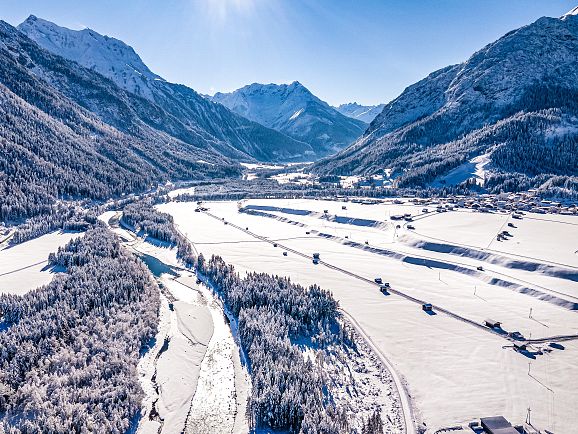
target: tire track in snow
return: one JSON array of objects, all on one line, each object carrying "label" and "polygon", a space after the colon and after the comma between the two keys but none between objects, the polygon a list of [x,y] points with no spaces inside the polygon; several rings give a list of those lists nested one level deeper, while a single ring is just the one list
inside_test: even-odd
[{"label": "tire track in snow", "polygon": [[[514,339],[484,325],[438,305],[432,304],[433,309],[465,323],[469,324],[483,331],[503,338],[509,341],[514,341]],[[226,224],[247,234],[270,244],[276,244],[280,247],[290,252],[310,260],[314,257],[284,245],[273,241],[265,237],[256,234],[230,222],[228,222],[209,212],[203,210],[203,213],[219,221],[225,222]],[[379,287],[374,281],[343,268],[321,260],[317,263],[372,285]],[[578,339],[578,334],[571,334],[567,335],[559,335],[534,339],[525,339],[526,342],[533,343],[540,343],[546,341],[550,341],[571,340]],[[422,305],[427,302],[418,298],[396,289],[390,288],[389,292],[400,296],[419,305]],[[424,256],[423,259],[431,259]],[[402,257],[407,255],[398,254]]]}]

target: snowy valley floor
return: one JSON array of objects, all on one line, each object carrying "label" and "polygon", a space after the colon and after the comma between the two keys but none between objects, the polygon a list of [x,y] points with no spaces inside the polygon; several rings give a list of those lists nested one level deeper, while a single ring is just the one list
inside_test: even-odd
[{"label": "snowy valley floor", "polygon": [[[138,368],[146,397],[138,432],[147,433],[248,433],[249,429],[246,417],[246,403],[250,388],[250,379],[235,337],[231,330],[232,318],[226,319],[221,303],[207,286],[197,283],[195,274],[181,268],[176,258],[176,250],[141,240],[126,230],[113,225],[112,229],[128,241],[124,244],[142,257],[163,287],[160,327],[155,347],[145,355]],[[360,429],[365,420],[377,409],[381,412],[386,423],[385,434],[394,434],[405,432],[398,391],[394,380],[368,342],[349,325],[346,327],[355,336],[357,352],[332,345],[325,353],[319,351],[303,354],[317,360],[331,380],[330,385],[336,403],[346,410],[352,429]],[[100,217],[106,221],[116,214],[109,213]]]},{"label": "snowy valley floor", "polygon": [[22,295],[31,290],[47,284],[58,274],[58,270],[48,266],[48,257],[51,252],[55,252],[71,240],[83,234],[79,232],[69,231],[56,231],[14,246],[6,247],[0,250],[0,293],[4,293],[16,295]]},{"label": "snowy valley floor", "polygon": [[[332,291],[344,311],[402,378],[410,397],[416,422],[430,433],[440,428],[463,425],[480,417],[503,415],[516,424],[524,421],[528,407],[532,408],[532,420],[537,427],[555,432],[570,432],[578,423],[578,415],[573,411],[578,405],[578,339],[578,291],[577,274],[578,217],[528,214],[512,228],[505,223],[514,221],[506,214],[452,212],[422,216],[420,207],[407,204],[364,205],[331,201],[297,200],[250,200],[240,204],[247,210],[259,211],[260,216],[238,211],[237,202],[207,202],[209,213],[194,212],[195,203],[170,203],[159,206],[159,210],[170,213],[198,251],[206,255],[218,254],[241,271],[259,271],[287,276],[304,285],[317,284]],[[526,352],[513,351],[513,341],[499,331],[492,331],[482,325],[487,317],[501,322],[505,332],[519,331],[526,339],[533,339]],[[389,215],[410,213],[416,217],[411,231],[404,223],[391,224]],[[372,281],[378,275],[391,284],[391,295],[383,295]],[[437,314],[427,315],[417,301],[433,302]],[[512,235],[507,241],[495,242],[497,232],[507,228]],[[310,259],[314,251],[320,253],[321,263],[315,266]]]}]

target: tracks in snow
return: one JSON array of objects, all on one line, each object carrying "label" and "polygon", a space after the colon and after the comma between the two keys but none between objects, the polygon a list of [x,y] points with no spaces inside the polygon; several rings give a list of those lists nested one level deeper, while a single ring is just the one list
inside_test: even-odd
[{"label": "tracks in snow", "polygon": [[[443,307],[438,305],[431,305],[435,310],[462,322],[466,323],[483,331],[513,342],[515,340],[495,330],[489,328],[484,325]],[[271,244],[276,244],[287,251],[307,259],[312,260],[314,257],[254,233],[242,227],[230,222],[227,222],[210,212],[204,211],[205,214],[219,221],[223,221],[230,226],[262,241]],[[341,267],[329,263],[325,261],[319,260],[319,264],[327,267],[372,285],[379,287],[374,281]],[[562,341],[578,339],[578,334],[570,334],[568,335],[559,335],[534,339],[526,339],[525,341],[529,343],[542,343],[548,341]],[[421,305],[427,302],[402,291],[391,288],[388,291],[393,294],[400,296],[411,302]]]}]

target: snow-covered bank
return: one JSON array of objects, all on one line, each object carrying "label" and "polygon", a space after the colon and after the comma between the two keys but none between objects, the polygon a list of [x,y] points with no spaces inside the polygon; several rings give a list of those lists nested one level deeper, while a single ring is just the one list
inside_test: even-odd
[{"label": "snow-covered bank", "polygon": [[110,228],[127,241],[124,245],[142,258],[157,278],[162,290],[159,326],[155,344],[143,357],[139,364],[139,375],[146,394],[137,431],[144,434],[161,433],[201,432],[244,433],[249,432],[245,413],[247,395],[250,388],[250,380],[245,367],[241,362],[238,347],[223,314],[222,306],[208,287],[198,283],[192,271],[185,270],[177,259],[175,249],[151,239],[144,241],[125,229],[117,227],[120,213],[113,211],[102,214],[98,219],[114,225]]},{"label": "snow-covered bank", "polygon": [[[208,343],[212,335],[213,329],[210,313],[206,307],[200,304],[176,300],[172,304],[174,314],[171,315],[171,323],[168,336],[168,347],[157,360],[157,374],[156,381],[159,386],[159,398],[157,411],[163,422],[162,433],[183,432],[192,398],[196,390],[201,363],[205,355]],[[167,285],[170,291],[171,285]],[[176,281],[175,285],[179,285]]]},{"label": "snow-covered bank", "polygon": [[72,239],[84,235],[80,232],[66,231],[56,231],[13,246],[0,249],[0,293],[7,293],[17,295],[21,295],[36,288],[49,283],[58,272],[47,266],[49,254],[57,251],[59,247],[63,246]]},{"label": "snow-covered bank", "polygon": [[[208,303],[214,326],[214,334],[208,345],[207,351],[200,368],[199,382],[192,400],[186,423],[186,433],[197,434],[209,434],[217,432],[225,432],[230,433],[234,432],[237,407],[236,374],[243,375],[242,371],[238,373],[235,368],[234,355],[239,352],[236,347],[229,327],[222,312],[222,308],[212,296]],[[241,392],[240,398],[245,397],[246,393]]]}]

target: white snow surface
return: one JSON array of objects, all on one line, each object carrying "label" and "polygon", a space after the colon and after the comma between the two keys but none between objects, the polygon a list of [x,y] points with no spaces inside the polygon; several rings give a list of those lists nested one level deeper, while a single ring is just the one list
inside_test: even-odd
[{"label": "white snow surface", "polygon": [[64,231],[56,231],[10,247],[6,247],[0,250],[0,293],[22,295],[29,291],[49,283],[58,272],[47,265],[49,254],[57,251],[59,247],[63,246],[72,239],[84,235],[80,232]]},{"label": "white snow surface", "polygon": [[[562,261],[556,270],[573,270],[568,253],[575,247],[576,225],[540,220],[543,216],[529,213],[510,230],[514,236],[491,253],[501,261],[485,263],[483,259],[429,250],[410,240],[420,239],[422,231],[450,246],[456,237],[462,242],[489,243],[501,226],[496,218],[504,223],[506,217],[483,213],[450,212],[428,217],[418,217],[422,207],[405,204],[366,205],[331,201],[297,200],[248,200],[242,204],[270,207],[270,218],[238,212],[236,202],[208,202],[211,213],[226,220],[228,225],[203,213],[194,213],[194,204],[172,203],[159,206],[162,211],[171,213],[198,250],[207,256],[218,254],[241,271],[259,271],[289,276],[296,282],[307,285],[315,283],[333,292],[343,310],[356,320],[361,328],[405,380],[414,406],[414,417],[429,433],[445,427],[467,424],[471,420],[489,415],[503,415],[516,424],[523,421],[530,405],[534,424],[554,432],[571,432],[578,423],[578,388],[575,381],[578,375],[578,340],[561,341],[562,349],[548,347],[549,336],[578,334],[578,312],[567,307],[578,300],[578,284],[573,280],[544,272],[541,268],[533,272],[510,267],[513,258],[528,264],[538,261],[544,266]],[[291,251],[285,257],[280,254],[286,247],[308,255],[320,251],[322,261],[368,279],[380,276],[396,290],[444,308],[479,325],[487,318],[499,319],[507,331],[519,331],[527,338],[545,338],[545,343],[533,343],[527,356],[513,350],[509,341],[489,331],[442,313],[427,316],[418,304],[395,294],[383,296],[375,285],[321,264],[317,265]],[[406,228],[396,229],[388,216],[409,213],[415,216],[416,233]],[[278,247],[235,228],[233,224],[278,243]],[[565,223],[578,223],[569,216],[550,216]],[[348,219],[336,221],[332,217],[345,215]],[[468,226],[472,239],[464,238]],[[470,221],[461,223],[462,215]],[[476,270],[481,263],[485,271]],[[465,228],[460,234],[456,226]],[[323,217],[327,209],[330,218]],[[537,291],[549,297],[538,296]]]},{"label": "white snow surface", "polygon": [[133,93],[153,100],[153,95],[146,80],[165,80],[150,71],[132,47],[117,39],[102,35],[88,28],[78,31],[65,28],[31,15],[29,18],[19,25],[18,29],[34,40],[41,42],[41,46],[66,58],[76,61],[80,64],[112,79],[117,85]]},{"label": "white snow surface", "polygon": [[473,177],[478,185],[483,186],[488,164],[491,164],[491,152],[489,152],[475,157],[467,162],[451,170],[447,174],[437,177],[432,183],[432,187],[441,187],[445,185],[447,186],[459,184]]}]

